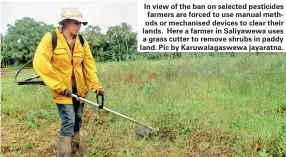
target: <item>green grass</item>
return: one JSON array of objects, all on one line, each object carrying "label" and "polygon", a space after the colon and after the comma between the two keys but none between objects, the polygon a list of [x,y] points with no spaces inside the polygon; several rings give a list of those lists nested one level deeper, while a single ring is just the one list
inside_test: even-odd
[{"label": "green grass", "polygon": [[[158,133],[147,138],[138,137],[135,132],[138,126],[115,115],[102,111],[91,105],[86,105],[82,135],[87,156],[286,156],[286,123],[285,118],[286,110],[286,74],[286,56],[282,54],[276,55],[265,55],[257,56],[244,54],[234,57],[205,56],[193,58],[186,57],[176,60],[126,62],[97,64],[100,79],[106,91],[106,106],[114,110],[161,129]],[[56,107],[47,88],[40,86],[16,86],[11,75],[3,75],[2,80],[2,93],[4,100],[2,104],[2,119],[3,133],[11,131],[12,137],[3,136],[2,141],[2,149],[6,155],[13,154],[29,155],[46,152],[51,154],[41,154],[46,157],[56,152],[56,143],[60,122]],[[47,132],[53,132],[48,138],[54,141],[48,146],[42,148],[34,133],[43,134]],[[21,134],[21,130],[27,133],[28,140],[22,139],[17,139],[15,134]],[[95,95],[90,92],[89,99],[94,100]],[[41,140],[41,144],[48,143]]]}]

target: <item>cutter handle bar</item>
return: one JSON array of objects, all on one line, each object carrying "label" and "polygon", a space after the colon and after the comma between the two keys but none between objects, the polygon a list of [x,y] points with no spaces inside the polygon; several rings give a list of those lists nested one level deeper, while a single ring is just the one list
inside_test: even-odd
[{"label": "cutter handle bar", "polygon": [[[102,92],[101,94],[98,94],[96,95],[97,103],[98,104],[100,104],[100,106],[97,108],[102,109],[103,109],[104,105],[104,95]],[[99,102],[99,95],[101,96],[101,104]]]},{"label": "cutter handle bar", "polygon": [[[117,112],[105,107],[104,105],[102,108],[103,109],[110,112],[122,117],[129,120],[133,122],[147,127],[153,130],[157,130],[157,129],[142,123],[135,120],[122,114]],[[71,96],[75,98],[86,102],[96,106],[98,107],[102,106],[101,105],[86,99],[79,96],[73,93],[71,93]]]},{"label": "cutter handle bar", "polygon": [[46,84],[42,81],[30,81],[36,78],[38,78],[41,76],[37,75],[36,75],[23,81],[17,81],[17,78],[20,72],[29,64],[34,60],[31,60],[29,61],[20,68],[17,72],[14,78],[14,82],[18,85],[44,85]]}]

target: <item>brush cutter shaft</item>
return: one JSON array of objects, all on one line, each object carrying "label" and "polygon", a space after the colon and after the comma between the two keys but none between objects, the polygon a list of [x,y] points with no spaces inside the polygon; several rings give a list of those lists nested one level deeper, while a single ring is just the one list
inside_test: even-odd
[{"label": "brush cutter shaft", "polygon": [[33,60],[31,60],[25,64],[19,69],[15,75],[14,80],[14,82],[18,85],[44,85],[46,84],[42,81],[31,81],[31,80],[40,78],[40,76],[38,74],[30,78],[26,79],[23,81],[17,81],[17,78],[20,72],[29,64],[33,62]]},{"label": "brush cutter shaft", "polygon": [[[131,118],[117,112],[107,108],[103,106],[102,110],[103,109],[110,112],[122,117],[127,119],[138,124],[145,126],[153,130],[157,130],[155,128],[148,126],[147,125],[137,121]],[[77,99],[82,100],[86,102],[94,105],[98,107],[101,105],[96,103],[81,97],[77,95],[72,93],[71,96]]]},{"label": "brush cutter shaft", "polygon": [[36,75],[32,77],[25,80],[23,81],[29,81],[34,79],[37,78],[37,79],[40,78],[40,75]]}]

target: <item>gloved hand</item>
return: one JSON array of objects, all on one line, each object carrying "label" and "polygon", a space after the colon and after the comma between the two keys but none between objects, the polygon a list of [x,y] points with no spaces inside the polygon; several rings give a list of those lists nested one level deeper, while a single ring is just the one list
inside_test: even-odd
[{"label": "gloved hand", "polygon": [[102,88],[100,88],[96,90],[96,94],[99,95],[104,95],[104,89]]},{"label": "gloved hand", "polygon": [[71,97],[72,92],[67,89],[63,92],[63,94],[64,96]]}]

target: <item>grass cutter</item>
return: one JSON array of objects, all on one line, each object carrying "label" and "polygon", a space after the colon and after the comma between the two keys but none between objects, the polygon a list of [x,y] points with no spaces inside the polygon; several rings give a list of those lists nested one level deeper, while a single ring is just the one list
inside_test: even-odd
[{"label": "grass cutter", "polygon": [[[118,112],[112,110],[104,106],[104,94],[96,95],[97,103],[94,102],[86,99],[82,97],[76,93],[71,93],[73,92],[69,93],[70,96],[78,100],[81,100],[88,103],[96,106],[100,109],[102,109],[117,115],[133,122],[140,125],[137,131],[138,134],[142,136],[147,137],[152,133],[159,131],[159,128],[155,128],[147,125],[134,119],[124,115]],[[33,60],[31,60],[28,62],[20,68],[17,72],[15,76],[14,81],[17,85],[45,85],[45,83],[41,80],[39,75],[37,74],[34,76],[29,78],[22,81],[17,81],[17,78],[19,74],[28,64],[32,63]],[[99,96],[101,96],[101,103],[99,103]],[[37,79],[39,80],[34,80]]]}]

